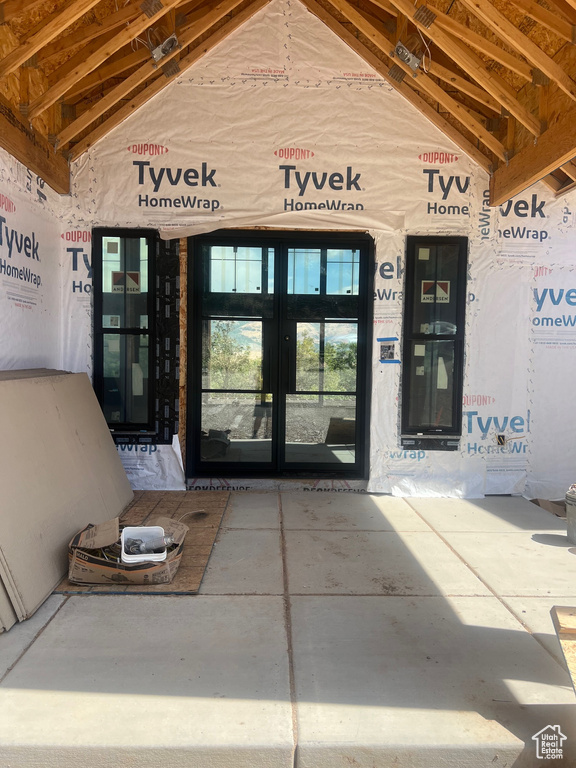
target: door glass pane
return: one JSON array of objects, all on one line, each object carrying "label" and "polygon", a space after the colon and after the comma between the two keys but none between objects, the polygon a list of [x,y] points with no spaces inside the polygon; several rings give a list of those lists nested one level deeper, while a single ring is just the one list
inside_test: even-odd
[{"label": "door glass pane", "polygon": [[328,391],[356,391],[357,323],[321,322],[319,323],[297,323],[296,346],[296,390],[321,392]]},{"label": "door glass pane", "polygon": [[202,367],[202,389],[241,389],[260,390],[262,386],[262,322],[255,320],[207,320],[203,322]]},{"label": "door glass pane", "polygon": [[217,462],[270,462],[272,455],[272,429],[273,407],[272,395],[267,393],[236,393],[232,394],[220,393],[203,393],[202,400],[201,455],[202,461]]},{"label": "door glass pane", "polygon": [[459,248],[458,244],[444,244],[436,246],[417,246],[416,251],[414,278],[414,294],[413,333],[452,334],[457,333],[457,287]]},{"label": "door glass pane", "polygon": [[355,396],[337,395],[320,395],[288,395],[286,406],[286,461],[294,463],[328,463],[349,464],[355,462],[356,420],[356,400]]},{"label": "door glass pane", "polygon": [[103,328],[131,328],[144,329],[148,328],[148,245],[145,238],[104,237],[102,244],[103,252],[102,259],[102,300]]},{"label": "door glass pane", "polygon": [[320,249],[292,248],[288,250],[288,286],[287,293],[293,295],[320,294],[321,278],[321,253]]},{"label": "door glass pane", "polygon": [[418,427],[425,429],[452,427],[453,388],[454,341],[413,341],[411,345],[410,373],[411,377],[409,409],[409,428]]},{"label": "door glass pane", "polygon": [[103,334],[103,411],[108,424],[148,424],[148,391],[149,351],[147,335],[131,335]]},{"label": "door glass pane", "polygon": [[326,293],[329,295],[358,295],[359,289],[359,264],[360,252],[356,250],[327,249],[327,263],[326,272],[327,276],[326,285]]},{"label": "door glass pane", "polygon": [[255,247],[213,246],[210,248],[209,267],[210,273],[209,284],[209,291],[213,293],[243,293],[250,294],[273,293],[274,284],[273,259],[274,249]]}]

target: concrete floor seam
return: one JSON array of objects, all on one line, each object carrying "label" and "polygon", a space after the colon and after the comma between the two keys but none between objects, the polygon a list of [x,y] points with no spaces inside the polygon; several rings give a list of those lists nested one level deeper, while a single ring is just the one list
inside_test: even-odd
[{"label": "concrete floor seam", "polygon": [[287,562],[287,556],[282,503],[282,497],[279,491],[277,495],[280,529],[280,541],[282,561],[282,567],[284,594],[283,597],[288,659],[289,682],[291,705],[291,709],[293,740],[293,766],[296,768],[296,757],[298,741],[298,730],[296,689],[294,668],[293,645],[292,619],[291,612],[291,602]]},{"label": "concrete floor seam", "polygon": [[[560,663],[560,662],[524,621],[516,613],[505,601],[502,596],[498,594],[459,553],[437,529],[424,519],[407,497],[405,500],[408,505],[431,529],[438,537],[465,566],[491,593],[510,614],[524,629],[546,652],[560,667],[566,671],[566,667]],[[517,532],[519,534],[524,532]]]}]

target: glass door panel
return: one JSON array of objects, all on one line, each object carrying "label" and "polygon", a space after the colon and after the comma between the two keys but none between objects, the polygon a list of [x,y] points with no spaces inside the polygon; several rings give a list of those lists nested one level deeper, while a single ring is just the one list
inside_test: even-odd
[{"label": "glass door panel", "polygon": [[[218,235],[201,237],[196,271],[200,300],[196,313],[200,356],[196,380],[200,392],[195,449],[198,467],[210,473],[217,464],[219,473],[257,471],[267,474],[342,474],[360,476],[365,455],[366,387],[358,372],[367,365],[366,344],[370,302],[368,252],[367,243],[357,247],[340,246],[336,237],[321,245],[288,237],[268,236],[266,242],[231,243],[225,233],[218,242]],[[364,396],[358,399],[359,386]]]}]

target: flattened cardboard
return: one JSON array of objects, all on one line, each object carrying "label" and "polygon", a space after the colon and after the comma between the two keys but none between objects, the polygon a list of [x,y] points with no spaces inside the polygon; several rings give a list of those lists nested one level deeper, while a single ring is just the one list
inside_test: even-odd
[{"label": "flattened cardboard", "polygon": [[90,525],[76,534],[69,544],[69,581],[78,584],[122,584],[153,585],[170,583],[176,574],[182,558],[184,540],[189,528],[184,524],[167,517],[158,517],[147,524],[163,526],[166,534],[173,537],[176,548],[168,552],[167,560],[160,562],[148,562],[128,564],[107,560],[97,553],[103,548],[118,542],[120,538],[120,524],[119,517],[94,526]]}]

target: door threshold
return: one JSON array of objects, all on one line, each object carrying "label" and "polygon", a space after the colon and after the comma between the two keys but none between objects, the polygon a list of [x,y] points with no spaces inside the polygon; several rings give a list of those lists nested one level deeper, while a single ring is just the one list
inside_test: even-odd
[{"label": "door threshold", "polygon": [[201,477],[199,478],[187,478],[186,483],[187,490],[210,491],[288,491],[366,493],[368,483],[367,479],[317,478],[304,479],[298,478],[225,478]]}]

